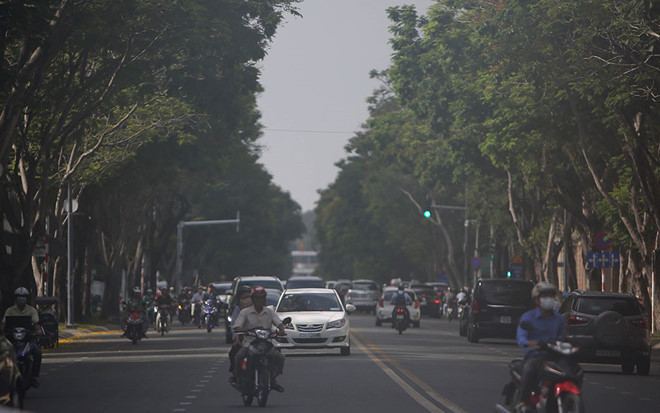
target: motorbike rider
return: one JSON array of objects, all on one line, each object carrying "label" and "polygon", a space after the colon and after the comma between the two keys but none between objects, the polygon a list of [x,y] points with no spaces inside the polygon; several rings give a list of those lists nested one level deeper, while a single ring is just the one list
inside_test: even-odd
[{"label": "motorbike rider", "polygon": [[395,322],[397,315],[397,308],[404,308],[404,320],[409,321],[410,316],[407,307],[408,304],[412,304],[412,299],[409,294],[406,293],[403,285],[399,285],[397,290],[392,296],[391,302],[394,306],[392,313],[392,327],[395,328]]},{"label": "motorbike rider", "polygon": [[[32,326],[36,334],[41,334],[41,328],[39,324],[39,318],[38,311],[33,307],[27,304],[29,292],[25,287],[19,287],[14,292],[15,304],[7,309],[0,323],[0,328],[4,333],[6,325],[6,318],[9,316],[31,316]],[[38,378],[40,374],[40,370],[42,359],[42,353],[40,347],[33,341],[29,341],[27,353],[31,354],[33,358],[32,370],[31,371],[32,387],[37,388],[40,386]]]},{"label": "motorbike rider", "polygon": [[163,287],[160,291],[160,294],[156,296],[155,300],[160,312],[162,308],[168,310],[163,312],[166,316],[165,321],[166,327],[165,331],[169,331],[171,324],[171,319],[170,312],[174,305],[174,301],[172,297],[169,293],[167,288]]},{"label": "motorbike rider", "polygon": [[[534,386],[538,383],[540,371],[545,360],[546,353],[537,346],[542,342],[547,343],[562,338],[565,330],[565,319],[558,313],[554,309],[557,290],[552,284],[545,282],[539,282],[532,288],[532,298],[536,307],[522,315],[517,330],[517,344],[524,349],[525,354],[522,367],[520,397],[517,401],[516,412],[530,412],[529,399]],[[530,323],[533,329],[525,329],[521,326],[523,322]]]},{"label": "motorbike rider", "polygon": [[[248,285],[242,285],[239,289],[237,302],[232,312],[231,317],[232,323],[230,327],[233,332],[238,316],[242,310],[253,305],[251,294],[252,294],[252,288]],[[235,357],[241,347],[241,343],[243,336],[233,333],[233,343],[229,353],[230,366],[228,371],[231,373],[230,382],[233,386],[237,378],[234,371]]]},{"label": "motorbike rider", "polygon": [[[273,308],[265,306],[267,293],[263,287],[259,286],[255,286],[252,290],[251,295],[253,305],[241,310],[234,323],[234,332],[241,332],[258,327],[270,328],[272,326],[276,326],[278,330],[278,334],[282,336],[286,335],[282,321]],[[271,388],[276,391],[283,392],[284,388],[276,382],[276,377],[282,374],[284,365],[284,356],[278,351],[273,351],[271,357]],[[249,345],[254,339],[249,336],[244,336],[241,349],[237,353],[234,360],[235,366],[240,365],[240,361],[248,355],[249,351]],[[236,369],[238,373],[236,378],[240,378],[240,369]]]},{"label": "motorbike rider", "polygon": [[203,295],[204,291],[202,286],[198,286],[196,291],[193,295],[191,299],[191,312],[193,319],[195,323],[199,323],[199,315],[201,311],[201,304],[204,300]]},{"label": "motorbike rider", "polygon": [[149,318],[147,317],[145,300],[143,298],[141,294],[141,288],[137,286],[132,289],[132,294],[129,299],[125,304],[126,314],[122,319],[122,327],[124,331],[122,337],[126,337],[126,328],[128,323],[128,319],[131,308],[141,308],[144,318],[142,337],[146,337],[146,333],[149,327]]}]

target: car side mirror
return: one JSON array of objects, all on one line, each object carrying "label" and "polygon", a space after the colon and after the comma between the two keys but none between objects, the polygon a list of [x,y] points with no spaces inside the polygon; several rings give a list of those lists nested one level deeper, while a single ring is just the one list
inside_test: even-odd
[{"label": "car side mirror", "polygon": [[351,304],[347,304],[346,306],[346,310],[349,314],[355,311],[356,311],[356,309],[355,305]]},{"label": "car side mirror", "polygon": [[287,317],[283,319],[282,322],[283,325],[287,325],[287,324],[291,323],[291,317]]}]

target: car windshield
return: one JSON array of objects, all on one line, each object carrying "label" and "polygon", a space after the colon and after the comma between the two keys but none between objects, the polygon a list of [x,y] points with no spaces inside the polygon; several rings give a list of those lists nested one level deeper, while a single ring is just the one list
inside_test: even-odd
[{"label": "car windshield", "polygon": [[267,289],[276,289],[282,291],[283,288],[280,282],[274,279],[270,280],[266,279],[267,280],[242,280],[239,287],[243,285],[247,285],[251,287],[260,286]]},{"label": "car windshield", "polygon": [[378,289],[377,284],[373,283],[364,283],[354,282],[352,288],[354,290],[366,290],[377,291]]},{"label": "car windshield", "polygon": [[309,279],[292,279],[287,282],[286,287],[287,289],[302,288],[324,288],[325,286],[323,280],[311,278]]},{"label": "car windshield", "polygon": [[527,306],[531,304],[531,291],[533,287],[532,283],[508,282],[484,282],[479,290],[480,298],[485,299],[488,303],[498,305]]},{"label": "car windshield", "polygon": [[623,316],[632,316],[641,314],[641,309],[634,299],[621,298],[617,297],[582,297],[579,301],[577,311],[583,313],[594,315],[598,315],[607,311],[613,311],[617,312]]},{"label": "car windshield", "polygon": [[299,294],[301,293],[291,294],[285,293],[281,300],[277,310],[279,312],[290,312],[313,311],[344,311],[340,303],[339,303],[335,294],[326,293],[322,294]]}]

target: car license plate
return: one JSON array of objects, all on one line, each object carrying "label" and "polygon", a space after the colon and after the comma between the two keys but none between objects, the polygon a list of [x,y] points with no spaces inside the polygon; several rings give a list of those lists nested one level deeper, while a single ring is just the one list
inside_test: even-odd
[{"label": "car license plate", "polygon": [[503,324],[510,324],[512,323],[511,316],[500,316],[500,323]]},{"label": "car license plate", "polygon": [[317,338],[321,337],[321,333],[319,332],[306,332],[308,333],[303,332],[301,333],[299,333],[300,338]]},{"label": "car license plate", "polygon": [[619,350],[596,350],[596,352],[595,352],[597,357],[620,357],[621,354]]}]

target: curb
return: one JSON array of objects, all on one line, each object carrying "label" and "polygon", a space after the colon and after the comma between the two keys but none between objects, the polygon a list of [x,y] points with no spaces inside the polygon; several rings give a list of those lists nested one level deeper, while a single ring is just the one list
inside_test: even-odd
[{"label": "curb", "polygon": [[110,326],[114,328],[111,328],[104,326],[99,326],[94,328],[86,329],[64,328],[59,331],[59,343],[66,343],[78,339],[97,335],[112,334],[122,334],[123,332],[116,326]]}]

